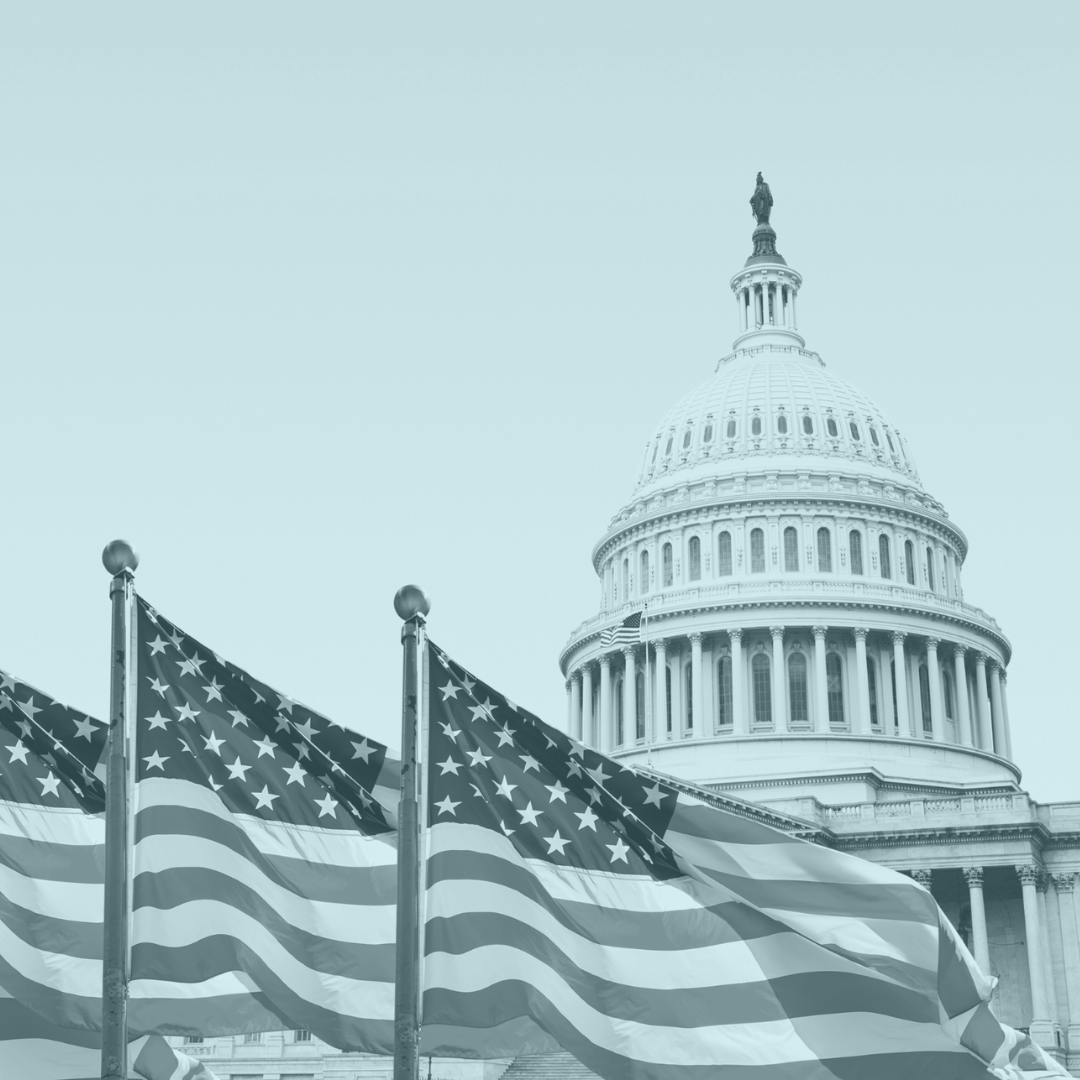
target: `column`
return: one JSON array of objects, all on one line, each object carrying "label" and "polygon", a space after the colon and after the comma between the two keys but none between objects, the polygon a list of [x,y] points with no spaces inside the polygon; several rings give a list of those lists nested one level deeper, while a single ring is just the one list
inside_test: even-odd
[{"label": "column", "polygon": [[729,632],[731,650],[732,678],[733,735],[746,735],[749,731],[749,717],[746,705],[745,675],[742,645],[742,628],[732,628]]},{"label": "column", "polygon": [[990,684],[992,727],[994,751],[999,756],[1007,756],[1007,742],[1005,732],[1003,709],[999,671],[999,665],[995,662],[990,663]]},{"label": "column", "polygon": [[778,323],[786,327],[788,322],[786,307],[784,301],[785,286],[778,283],[776,287],[777,291],[777,298],[779,318]]},{"label": "column", "polygon": [[983,886],[983,867],[966,867],[963,871],[969,890],[974,958],[984,975],[990,976],[990,963]]},{"label": "column", "polygon": [[895,665],[895,688],[897,719],[897,732],[902,736],[910,735],[910,714],[908,706],[908,692],[906,657],[904,643],[906,634],[895,630],[892,635],[893,647],[893,661]]},{"label": "column", "polygon": [[589,745],[595,745],[595,739],[593,709],[593,673],[591,664],[586,664],[582,670],[582,702],[581,741]]},{"label": "column", "polygon": [[930,869],[919,868],[910,871],[912,879],[929,891],[931,890],[932,878],[932,873]]},{"label": "column", "polygon": [[979,748],[992,752],[994,747],[989,711],[989,701],[987,693],[986,662],[988,658],[986,654],[981,652],[976,654],[975,684],[976,712],[978,723]]},{"label": "column", "polygon": [[571,700],[571,716],[569,733],[572,739],[581,739],[582,712],[581,679],[581,669],[571,672],[572,695]]},{"label": "column", "polygon": [[654,712],[656,729],[654,735],[654,741],[661,741],[667,738],[667,725],[668,719],[667,704],[667,681],[666,640],[659,639],[654,642],[655,652],[655,697],[656,705]]},{"label": "column", "polygon": [[1047,913],[1046,926],[1046,934],[1048,941],[1047,963],[1054,994],[1055,1009],[1053,1018],[1063,1029],[1067,1029],[1069,1022],[1069,999],[1066,982],[1064,942],[1061,931],[1061,906],[1054,875],[1045,874],[1045,901]]},{"label": "column", "polygon": [[568,735],[573,736],[573,701],[572,680],[568,677],[565,681],[565,685],[567,697],[567,709],[566,730]]},{"label": "column", "polygon": [[1075,892],[1075,874],[1069,873],[1054,875],[1054,883],[1059,901],[1062,950],[1065,970],[1068,1005],[1069,1044],[1075,1054],[1080,1045],[1080,937],[1077,926]]},{"label": "column", "polygon": [[683,719],[685,711],[682,698],[684,685],[683,674],[683,657],[681,648],[676,648],[671,657],[671,704],[673,739],[682,739]]},{"label": "column", "polygon": [[770,631],[772,639],[772,686],[774,729],[777,733],[788,731],[783,637],[784,633],[784,626],[771,626]]},{"label": "column", "polygon": [[1011,727],[1009,719],[1009,715],[1007,699],[1007,684],[1006,671],[1002,669],[999,677],[1003,717],[1006,748],[1006,756],[1013,761],[1013,754],[1011,740]]},{"label": "column", "polygon": [[962,744],[966,746],[974,746],[973,732],[968,702],[967,678],[965,656],[965,649],[959,645],[954,645],[954,675],[956,702],[958,714],[957,721],[957,728]]},{"label": "column", "polygon": [[1026,946],[1031,992],[1033,1015],[1030,1024],[1030,1036],[1041,1045],[1052,1045],[1053,1040],[1049,1015],[1041,953],[1036,883],[1039,870],[1032,863],[1015,867],[1022,886]]},{"label": "column", "polygon": [[704,736],[704,705],[702,659],[702,634],[694,632],[689,635],[691,646],[691,697],[693,729],[693,738],[700,738]]},{"label": "column", "polygon": [[938,742],[945,742],[944,714],[940,672],[937,649],[939,643],[937,639],[929,638],[926,643],[933,739]]},{"label": "column", "polygon": [[918,674],[918,661],[914,652],[907,655],[907,697],[910,721],[910,737],[917,739],[922,739],[921,695]]},{"label": "column", "polygon": [[624,657],[624,674],[623,678],[624,702],[624,716],[623,745],[633,745],[636,740],[636,671],[635,652],[633,646],[627,646],[622,649]]},{"label": "column", "polygon": [[878,669],[881,681],[881,697],[883,708],[883,730],[886,735],[894,735],[898,733],[893,702],[893,684],[891,668],[892,656],[891,650],[886,647],[879,650],[878,657]]},{"label": "column", "polygon": [[866,639],[868,634],[867,628],[858,627],[853,630],[855,642],[857,700],[852,728],[854,733],[870,735],[871,731],[871,719],[869,685],[867,670]]},{"label": "column", "polygon": [[825,636],[827,632],[827,626],[818,625],[811,628],[814,637],[815,697],[815,710],[814,729],[819,732],[828,732],[829,726],[827,676]]},{"label": "column", "polygon": [[611,673],[611,657],[608,653],[600,656],[600,720],[597,747],[602,752],[609,752],[613,745],[613,713],[611,695],[612,684]]},{"label": "column", "polygon": [[752,289],[748,288],[740,291],[740,297],[742,304],[742,318],[744,332],[753,329],[753,298]]},{"label": "column", "polygon": [[1049,1017],[1055,1023],[1059,1022],[1059,1011],[1050,949],[1046,891],[1048,886],[1048,875],[1044,872],[1040,872],[1036,882],[1036,894],[1039,920],[1040,944],[1040,959],[1043,969]]},{"label": "column", "polygon": [[745,329],[744,325],[744,304],[741,291],[735,294],[738,317],[738,329],[741,331]]}]

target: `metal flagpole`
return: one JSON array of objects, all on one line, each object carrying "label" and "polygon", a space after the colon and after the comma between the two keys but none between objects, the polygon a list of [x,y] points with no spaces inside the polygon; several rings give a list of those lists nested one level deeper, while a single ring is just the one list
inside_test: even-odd
[{"label": "metal flagpole", "polygon": [[101,1080],[127,1080],[127,1013],[129,930],[129,850],[127,760],[127,699],[128,615],[133,588],[133,573],[139,562],[136,551],[125,541],[115,540],[103,550],[102,561],[113,577],[110,587],[112,606],[112,659],[110,705],[110,731],[108,745],[106,781],[106,829],[103,952]]},{"label": "metal flagpole", "polygon": [[394,598],[395,611],[404,622],[401,633],[403,648],[403,680],[400,801],[398,811],[397,914],[396,931],[395,1038],[393,1080],[419,1080],[419,879],[420,863],[418,797],[419,758],[418,753],[418,639],[421,626],[431,604],[419,586],[407,585],[399,589]]},{"label": "metal flagpole", "polygon": [[644,655],[643,660],[645,671],[644,687],[646,700],[644,709],[645,721],[645,733],[647,749],[647,763],[651,768],[652,762],[652,745],[654,740],[652,735],[654,711],[652,706],[648,643],[648,600],[644,604],[643,622],[644,626],[643,634],[644,648]]}]

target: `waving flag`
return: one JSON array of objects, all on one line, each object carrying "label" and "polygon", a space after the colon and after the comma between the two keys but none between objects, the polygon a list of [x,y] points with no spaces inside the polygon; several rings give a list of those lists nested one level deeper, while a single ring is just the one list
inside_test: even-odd
[{"label": "waving flag", "polygon": [[983,977],[928,892],[909,878],[871,863],[799,840],[688,795],[656,777],[626,768],[548,726],[430,646],[429,818],[423,1011],[425,1051],[492,1057],[566,1049],[597,1074],[614,1080],[883,1080],[925,1076],[984,1079],[989,1066],[1013,1076],[1022,1051],[1037,1051],[1026,1037],[1002,1028],[986,1006],[994,983]]},{"label": "waving flag", "polygon": [[642,611],[636,611],[625,618],[617,626],[603,630],[601,634],[601,645],[606,648],[614,645],[636,644],[640,639],[641,633]]},{"label": "waving flag", "polygon": [[385,1053],[392,1052],[395,908],[394,826],[387,805],[397,798],[397,763],[388,760],[385,747],[338,725],[217,656],[140,600],[137,613],[138,665],[134,888],[129,1029],[208,1036],[287,1027],[305,1028],[339,1048]]}]

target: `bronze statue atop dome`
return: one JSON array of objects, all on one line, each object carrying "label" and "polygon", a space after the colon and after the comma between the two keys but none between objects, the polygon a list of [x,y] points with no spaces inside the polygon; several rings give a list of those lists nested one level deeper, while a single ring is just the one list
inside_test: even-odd
[{"label": "bronze statue atop dome", "polygon": [[762,173],[758,171],[756,181],[756,188],[750,200],[751,207],[758,224],[768,224],[773,200],[769,186],[763,179]]}]

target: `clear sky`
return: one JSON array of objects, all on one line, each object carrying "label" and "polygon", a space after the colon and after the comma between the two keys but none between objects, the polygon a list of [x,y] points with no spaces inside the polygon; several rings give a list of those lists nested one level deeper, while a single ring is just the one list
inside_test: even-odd
[{"label": "clear sky", "polygon": [[0,575],[0,667],[100,716],[107,715],[109,608],[100,548],[118,535],[140,548],[139,591],[179,625],[252,673],[344,722],[396,745],[401,681],[394,589],[414,579],[432,594],[431,635],[467,667],[560,724],[566,697],[555,656],[574,626],[598,607],[589,550],[629,496],[644,439],[673,402],[708,376],[736,333],[728,280],[750,251],[749,197],[759,168],[772,186],[780,251],[804,274],[799,327],[835,373],[866,391],[910,440],[925,484],[969,537],[965,598],[996,615],[1015,647],[1008,685],[1015,750],[1038,799],[1080,799],[1080,712],[1076,700],[1078,315],[1080,306],[1077,3],[1008,4],[617,3],[7,4],[0,8],[0,455],[6,512]]}]

